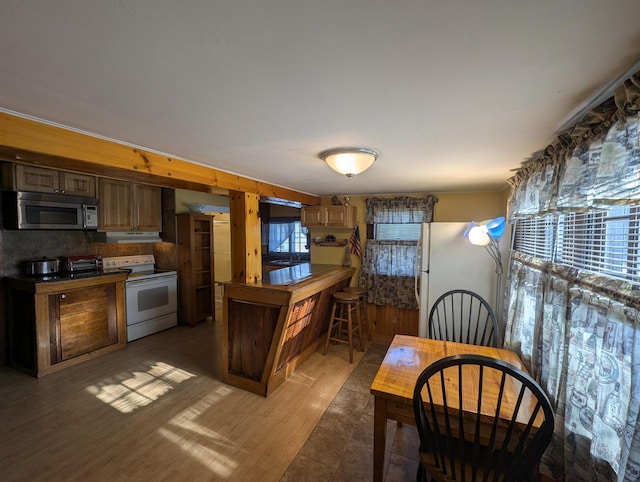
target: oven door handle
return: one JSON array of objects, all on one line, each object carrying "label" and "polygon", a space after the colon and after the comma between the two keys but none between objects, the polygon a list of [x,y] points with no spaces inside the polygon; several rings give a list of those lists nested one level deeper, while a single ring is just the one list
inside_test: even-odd
[{"label": "oven door handle", "polygon": [[149,278],[135,279],[126,279],[126,285],[129,286],[141,284],[145,284],[158,283],[164,282],[168,280],[177,280],[177,275],[170,275],[166,276],[158,276]]}]

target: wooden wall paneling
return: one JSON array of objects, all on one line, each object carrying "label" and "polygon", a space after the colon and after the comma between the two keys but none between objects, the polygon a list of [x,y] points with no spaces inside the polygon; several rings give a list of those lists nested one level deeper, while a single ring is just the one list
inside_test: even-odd
[{"label": "wooden wall paneling", "polygon": [[389,305],[385,305],[379,306],[374,304],[366,303],[367,315],[373,327],[373,338],[378,341],[386,342],[390,342],[396,334],[402,334],[414,336],[418,336],[419,313],[418,310],[402,309]]}]

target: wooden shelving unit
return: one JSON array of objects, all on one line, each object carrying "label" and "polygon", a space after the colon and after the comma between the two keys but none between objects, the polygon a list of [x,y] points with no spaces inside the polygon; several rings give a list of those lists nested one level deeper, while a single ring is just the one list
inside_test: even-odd
[{"label": "wooden shelving unit", "polygon": [[179,297],[180,305],[180,322],[193,327],[200,321],[215,315],[214,268],[214,254],[213,217],[206,215],[187,213],[177,215]]}]

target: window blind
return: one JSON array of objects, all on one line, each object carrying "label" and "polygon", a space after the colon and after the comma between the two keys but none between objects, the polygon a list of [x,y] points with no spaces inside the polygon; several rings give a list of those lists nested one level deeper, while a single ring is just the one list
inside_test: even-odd
[{"label": "window blind", "polygon": [[574,213],[560,213],[517,220],[514,242],[514,250],[548,261],[612,277],[640,283],[640,208],[636,206],[611,206],[608,210]]}]

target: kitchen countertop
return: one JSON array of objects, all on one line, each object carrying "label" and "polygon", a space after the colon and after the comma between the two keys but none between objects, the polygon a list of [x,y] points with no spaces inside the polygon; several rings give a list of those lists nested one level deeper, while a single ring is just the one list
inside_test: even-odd
[{"label": "kitchen countertop", "polygon": [[126,271],[101,271],[87,270],[89,271],[66,272],[62,272],[43,275],[31,275],[21,274],[7,277],[17,280],[34,283],[49,283],[61,281],[69,281],[79,279],[95,278],[99,277],[117,275],[126,274]]},{"label": "kitchen countertop", "polygon": [[263,273],[262,285],[273,285],[280,286],[284,285],[289,286],[306,280],[313,276],[326,272],[337,267],[336,265],[329,265],[305,263],[302,263],[297,265],[283,268]]},{"label": "kitchen countertop", "polygon": [[127,272],[123,271],[114,272],[94,271],[83,271],[71,273],[67,272],[45,275],[22,275],[9,276],[5,278],[10,284],[23,290],[35,293],[46,293],[55,292],[61,289],[80,289],[91,286],[113,282],[118,282],[126,280],[127,276]]}]

